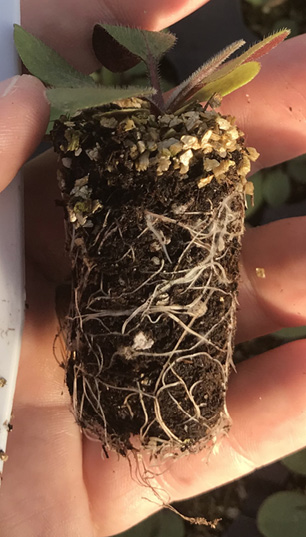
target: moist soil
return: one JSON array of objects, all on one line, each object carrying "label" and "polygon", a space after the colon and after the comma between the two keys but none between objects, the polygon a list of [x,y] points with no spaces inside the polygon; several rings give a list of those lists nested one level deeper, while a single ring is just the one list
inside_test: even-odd
[{"label": "moist soil", "polygon": [[52,135],[54,146],[59,155],[59,180],[66,220],[67,249],[72,263],[72,289],[71,304],[64,328],[67,350],[64,366],[76,420],[84,430],[100,439],[105,450],[114,449],[124,455],[134,448],[133,438],[139,435],[141,445],[155,455],[164,451],[189,452],[214,443],[218,435],[228,427],[225,396],[233,348],[237,287],[239,277],[238,262],[243,228],[246,176],[255,153],[245,148],[242,133],[235,127],[233,118],[224,118],[212,110],[208,111],[197,105],[182,112],[158,117],[151,113],[148,104],[135,99],[114,107],[86,111],[69,119],[63,118],[55,123]]}]

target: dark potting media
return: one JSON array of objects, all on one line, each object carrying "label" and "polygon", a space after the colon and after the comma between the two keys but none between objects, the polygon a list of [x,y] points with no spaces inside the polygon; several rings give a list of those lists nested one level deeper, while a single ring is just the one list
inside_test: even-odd
[{"label": "dark potting media", "polygon": [[232,357],[239,274],[238,262],[244,225],[245,194],[249,190],[246,176],[250,169],[250,160],[257,159],[257,151],[244,145],[244,136],[232,119],[194,103],[175,113],[153,114],[148,101],[132,97],[112,105],[80,112],[69,118],[63,117],[54,124],[52,140],[59,157],[58,179],[65,210],[67,248],[72,264],[72,293],[70,309],[64,328],[67,350],[65,362],[66,378],[77,422],[86,431],[100,439],[105,450],[113,449],[124,455],[135,448],[134,438],[139,436],[141,446],[154,454],[192,452],[213,444],[220,433],[229,427],[225,398]]}]

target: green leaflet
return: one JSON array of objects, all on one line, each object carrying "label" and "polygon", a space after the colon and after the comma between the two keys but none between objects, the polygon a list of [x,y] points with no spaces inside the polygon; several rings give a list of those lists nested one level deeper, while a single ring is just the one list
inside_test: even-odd
[{"label": "green leaflet", "polygon": [[161,32],[157,32],[115,25],[102,24],[101,26],[122,46],[125,47],[128,51],[137,56],[147,63],[151,56],[157,61],[171,48],[175,45],[176,37],[168,31]]},{"label": "green leaflet", "polygon": [[47,97],[53,107],[62,111],[67,114],[72,114],[79,110],[101,106],[123,99],[129,98],[135,96],[142,96],[154,94],[154,88],[145,88],[134,86],[130,86],[126,88],[120,88],[108,86],[99,86],[95,85],[95,87],[69,88],[57,88],[47,89]]},{"label": "green leaflet", "polygon": [[212,82],[207,84],[196,93],[192,97],[189,102],[198,101],[203,102],[208,100],[212,95],[216,93],[224,96],[241,87],[252,80],[258,73],[261,67],[258,62],[250,62],[239,66],[226,75],[217,79]]},{"label": "green leaflet", "polygon": [[80,72],[75,69],[55,51],[46,45],[39,39],[35,37],[20,26],[16,24],[14,26],[14,34],[15,46],[22,61],[29,72],[38,78],[46,84],[51,86],[75,88],[86,86],[96,86],[91,77]]}]

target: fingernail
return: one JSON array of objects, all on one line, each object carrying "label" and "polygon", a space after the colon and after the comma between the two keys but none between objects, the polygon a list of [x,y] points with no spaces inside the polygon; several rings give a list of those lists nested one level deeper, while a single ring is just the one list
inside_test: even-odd
[{"label": "fingernail", "polygon": [[4,97],[10,93],[13,89],[17,83],[21,76],[17,75],[11,78],[0,82],[0,97]]}]

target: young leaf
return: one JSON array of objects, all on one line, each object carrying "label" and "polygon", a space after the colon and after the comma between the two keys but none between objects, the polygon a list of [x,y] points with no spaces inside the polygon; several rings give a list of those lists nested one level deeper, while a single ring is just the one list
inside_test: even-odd
[{"label": "young leaf", "polygon": [[127,48],[123,46],[113,37],[110,34],[101,24],[96,24],[93,31],[92,42],[93,49],[97,58],[104,67],[115,73],[125,71],[137,65],[141,60],[139,57],[131,53]]},{"label": "young leaf", "polygon": [[153,88],[145,88],[133,86],[130,86],[126,88],[118,88],[109,86],[105,87],[101,86],[96,86],[91,88],[53,88],[47,90],[47,97],[53,107],[62,111],[67,114],[72,114],[80,110],[95,107],[97,107],[112,103],[121,99],[129,98],[135,96],[142,96],[151,95],[155,92]]},{"label": "young leaf", "polygon": [[264,39],[260,42],[252,46],[244,53],[240,57],[243,62],[248,61],[252,61],[257,60],[264,55],[274,48],[290,35],[290,29],[284,29],[279,31],[272,34]]},{"label": "young leaf", "polygon": [[253,61],[258,59],[276,46],[281,42],[289,35],[290,31],[288,30],[282,30],[282,31],[275,33],[252,46],[245,52],[236,58],[228,62],[214,73],[206,78],[205,81],[206,84],[214,81],[232,72],[239,66],[247,62]]},{"label": "young leaf", "polygon": [[16,48],[22,61],[29,72],[41,80],[46,84],[51,86],[75,88],[87,86],[96,86],[91,77],[81,73],[75,69],[55,51],[46,45],[40,40],[25,30],[20,25],[14,24],[14,38]]},{"label": "young leaf", "polygon": [[176,37],[168,31],[159,32],[144,30],[136,28],[124,27],[125,26],[103,24],[102,27],[116,42],[128,51],[148,64],[148,57],[152,56],[155,61],[159,61],[162,56],[171,48],[175,45]]},{"label": "young leaf", "polygon": [[228,74],[206,85],[196,93],[192,97],[188,102],[199,101],[208,101],[211,96],[215,93],[225,96],[251,81],[258,73],[261,67],[258,62],[250,62],[239,66]]},{"label": "young leaf", "polygon": [[[217,81],[222,78],[229,77],[229,81],[232,77],[229,75],[233,72],[236,72],[236,69],[247,62],[252,62],[268,52],[286,38],[290,34],[290,30],[282,30],[271,35],[251,47],[245,52],[236,58],[226,63],[224,66],[220,67],[221,63],[231,55],[231,48],[233,45],[233,53],[240,45],[240,41],[234,43],[217,55],[217,62],[212,61],[212,70],[205,72],[206,64],[200,70],[200,75],[203,68],[203,75],[199,84],[198,79],[198,70],[193,74],[174,91],[165,105],[171,109],[176,109],[183,105],[186,101],[191,99],[195,92],[193,88],[197,90],[199,85],[204,86]],[[238,88],[248,81],[233,86],[231,90],[221,94],[225,95]],[[218,62],[219,56],[221,54],[221,61]],[[207,93],[211,95],[210,90],[211,86]],[[228,52],[226,57],[227,50]]]},{"label": "young leaf", "polygon": [[245,44],[245,40],[238,40],[225,48],[205,63],[189,77],[173,90],[170,97],[166,103],[166,107],[170,109],[175,109],[188,100],[202,87],[205,82],[205,78],[211,74],[238,49]]}]

